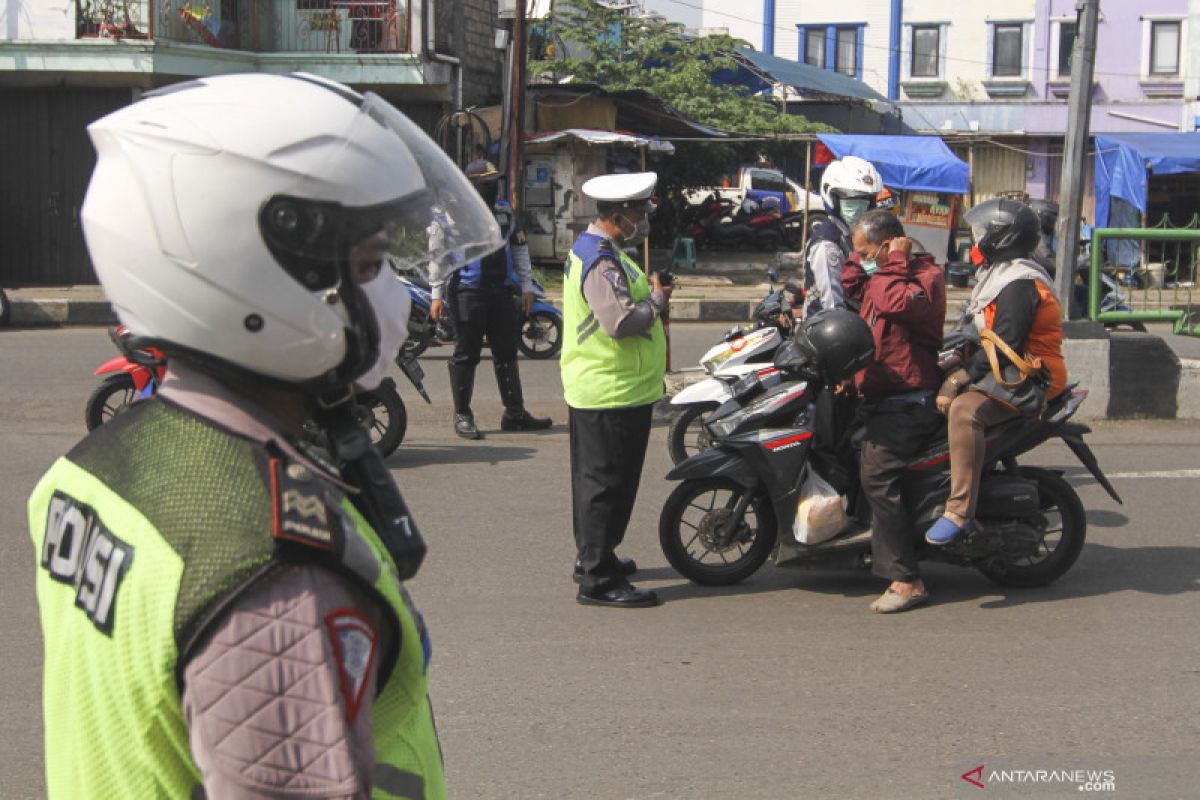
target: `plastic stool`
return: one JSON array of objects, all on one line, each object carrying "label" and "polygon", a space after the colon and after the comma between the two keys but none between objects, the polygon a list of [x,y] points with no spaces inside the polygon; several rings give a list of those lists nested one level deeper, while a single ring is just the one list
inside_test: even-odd
[{"label": "plastic stool", "polygon": [[680,236],[675,239],[673,245],[671,259],[671,269],[673,270],[677,267],[694,270],[696,266],[696,252],[694,239],[690,237]]}]

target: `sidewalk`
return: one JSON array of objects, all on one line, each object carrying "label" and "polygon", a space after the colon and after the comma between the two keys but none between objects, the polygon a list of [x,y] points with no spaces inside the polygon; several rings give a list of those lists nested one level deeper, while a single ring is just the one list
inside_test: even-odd
[{"label": "sidewalk", "polygon": [[[700,270],[676,273],[676,285],[671,304],[671,319],[676,322],[694,321],[739,323],[749,321],[756,304],[770,291],[771,286],[765,277],[765,265],[760,264],[754,272],[739,272],[731,277]],[[116,316],[98,284],[61,287],[33,287],[5,290],[12,307],[9,326],[69,325],[104,325],[117,323]],[[956,319],[962,302],[968,298],[970,290],[950,288],[948,292],[947,319]],[[552,290],[548,293],[550,301],[561,308],[561,291]],[[786,280],[791,274],[785,269],[783,276]]]}]

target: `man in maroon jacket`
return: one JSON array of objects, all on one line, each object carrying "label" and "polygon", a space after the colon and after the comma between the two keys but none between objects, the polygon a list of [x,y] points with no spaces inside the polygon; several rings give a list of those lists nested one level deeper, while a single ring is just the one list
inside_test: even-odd
[{"label": "man in maroon jacket", "polygon": [[889,588],[870,607],[880,614],[906,610],[930,598],[920,577],[915,552],[915,536],[902,501],[900,479],[904,466],[944,423],[935,408],[935,396],[941,382],[938,360],[946,309],[945,278],[930,256],[912,257],[912,244],[899,220],[887,211],[875,210],[860,216],[852,232],[853,250],[840,276],[847,304],[859,303],[859,313],[873,330],[877,361],[854,377],[863,401],[866,429],[860,460],[861,483],[873,515],[872,572],[891,581]]}]

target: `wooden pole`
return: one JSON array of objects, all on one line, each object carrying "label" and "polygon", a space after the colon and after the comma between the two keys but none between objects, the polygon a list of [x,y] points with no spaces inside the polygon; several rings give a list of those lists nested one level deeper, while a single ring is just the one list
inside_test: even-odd
[{"label": "wooden pole", "polygon": [[806,157],[804,185],[805,193],[803,211],[803,226],[801,246],[801,259],[806,251],[809,231],[809,202],[811,194],[811,176],[812,154],[813,146],[811,141],[806,143]]},{"label": "wooden pole", "polygon": [[[663,309],[661,317],[666,343],[666,371],[671,371],[671,345],[670,328],[669,305]],[[646,275],[650,276],[650,252],[649,237],[643,241],[643,270]],[[647,144],[640,147],[640,167],[642,172],[647,172],[646,153]]]},{"label": "wooden pole", "polygon": [[525,0],[516,0],[513,24],[512,58],[510,96],[510,111],[508,188],[509,198],[515,213],[519,213],[522,206],[524,182],[523,164],[525,121],[526,43],[525,8]]}]

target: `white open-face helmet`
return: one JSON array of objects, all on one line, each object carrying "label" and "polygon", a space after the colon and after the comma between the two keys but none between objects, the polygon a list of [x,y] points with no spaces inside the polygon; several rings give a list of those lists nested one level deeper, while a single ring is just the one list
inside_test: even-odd
[{"label": "white open-face helmet", "polygon": [[299,72],[291,75],[232,75],[200,79],[160,89],[88,126],[99,157],[81,210],[84,232],[96,273],[122,321],[138,337],[168,352],[317,393],[345,386],[374,366],[380,357],[380,313],[359,285],[370,281],[350,259],[352,246],[368,241],[368,250],[426,267],[436,278],[503,245],[491,212],[456,165],[412,122],[380,97]]},{"label": "white open-face helmet", "polygon": [[[820,194],[828,212],[844,219],[848,216],[855,218],[875,206],[877,195],[883,188],[882,180],[876,168],[867,160],[854,156],[846,156],[833,162],[826,167],[821,179]],[[848,224],[852,219],[846,219]]]}]

